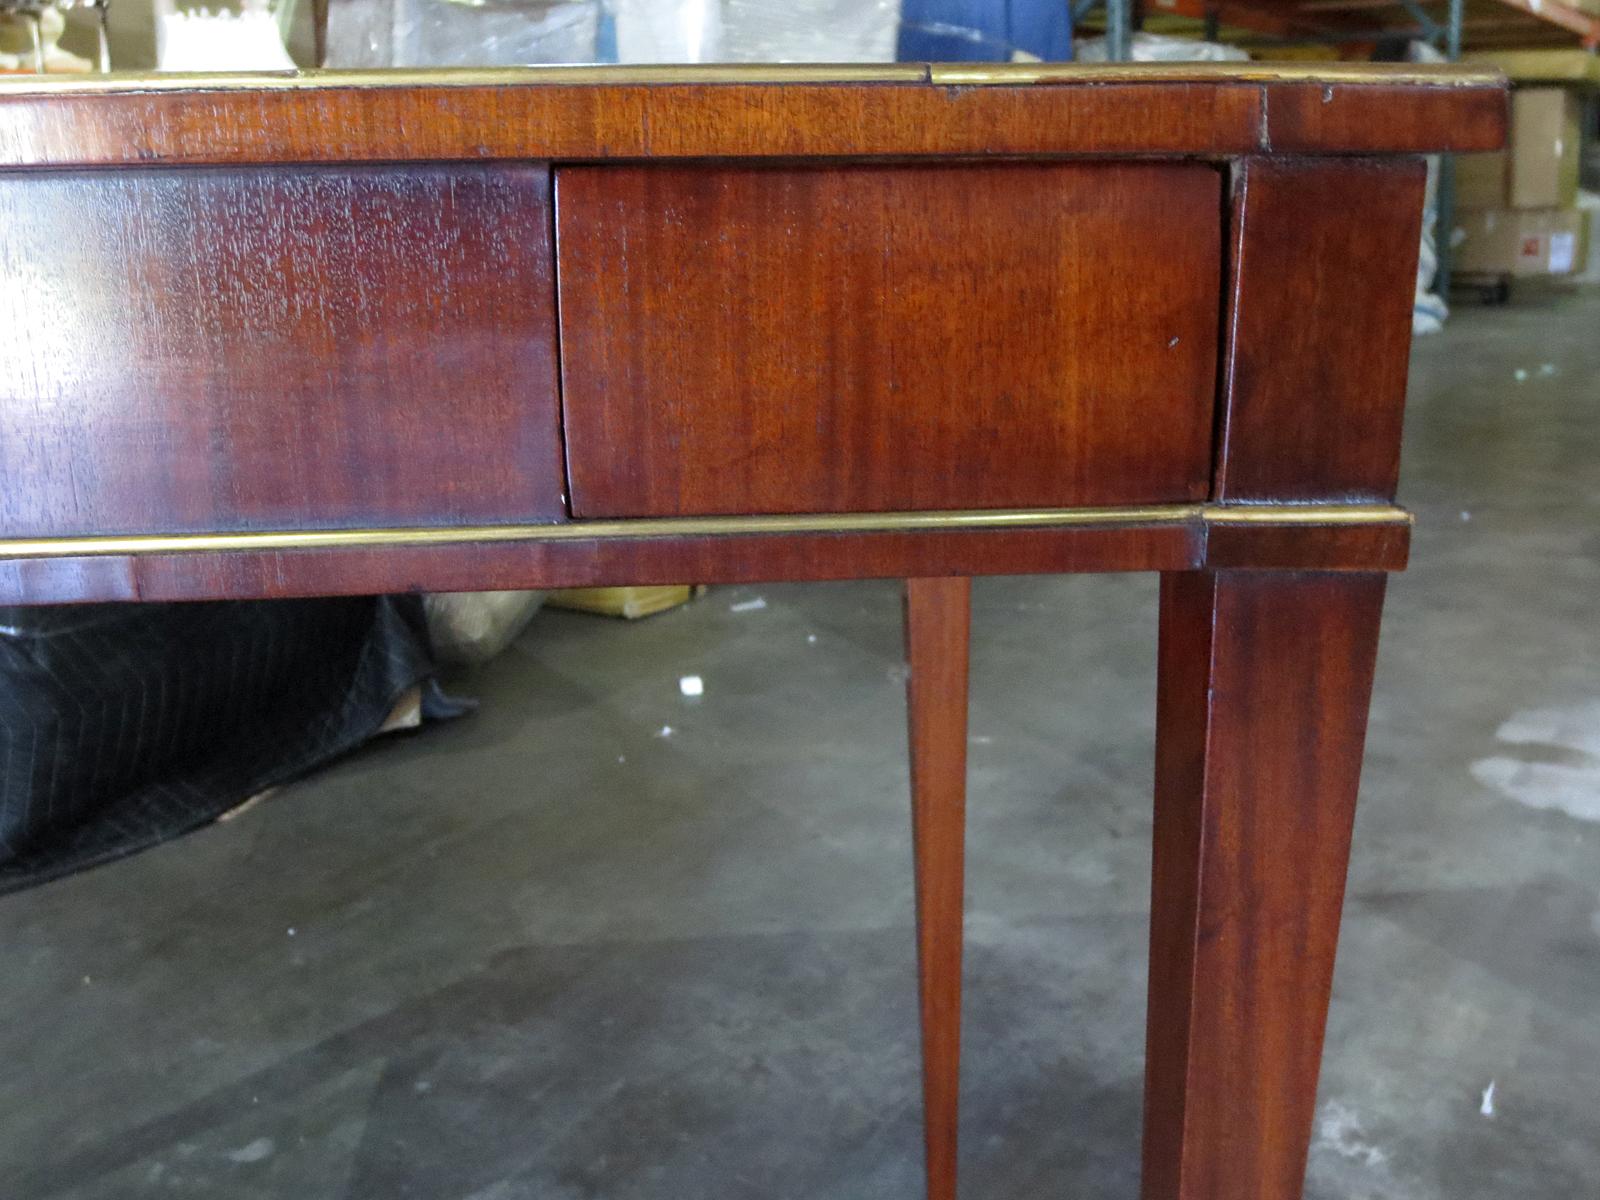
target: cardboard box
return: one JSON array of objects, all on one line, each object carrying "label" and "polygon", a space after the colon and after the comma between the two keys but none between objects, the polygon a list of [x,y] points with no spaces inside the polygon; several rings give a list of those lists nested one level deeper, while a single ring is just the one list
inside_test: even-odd
[{"label": "cardboard box", "polygon": [[1455,224],[1464,237],[1455,251],[1454,269],[1458,272],[1522,277],[1571,275],[1581,270],[1586,257],[1585,233],[1587,224],[1584,211],[1573,208],[1536,210],[1516,209],[1461,210]]},{"label": "cardboard box", "polygon": [[1456,202],[1460,207],[1479,209],[1519,208],[1528,209],[1569,208],[1576,204],[1580,176],[1582,103],[1580,93],[1567,87],[1518,88],[1513,94],[1508,148],[1502,151],[1456,156]]},{"label": "cardboard box", "polygon": [[1509,156],[1505,150],[1482,153],[1457,155],[1455,159],[1455,199],[1458,208],[1484,209],[1507,207],[1509,191]]},{"label": "cardboard box", "polygon": [[[1501,70],[1515,83],[1552,82],[1567,82],[1580,85],[1600,86],[1600,56],[1578,48],[1544,50],[1497,50],[1469,52],[1463,55],[1463,62],[1496,67]],[[1594,5],[1594,11],[1600,16],[1600,0],[1584,0]]]},{"label": "cardboard box", "polygon": [[1508,149],[1510,159],[1508,204],[1515,209],[1571,208],[1576,204],[1580,166],[1582,105],[1579,93],[1564,87],[1517,88],[1512,97],[1511,128]]}]

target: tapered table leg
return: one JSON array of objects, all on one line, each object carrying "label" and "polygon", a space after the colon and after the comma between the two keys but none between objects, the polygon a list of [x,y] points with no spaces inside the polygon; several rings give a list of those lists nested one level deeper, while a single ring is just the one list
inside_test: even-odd
[{"label": "tapered table leg", "polygon": [[1333,968],[1384,586],[1382,575],[1236,572],[1168,574],[1162,580],[1152,920],[1142,1195],[1147,1200],[1292,1200],[1301,1197]]},{"label": "tapered table leg", "polygon": [[920,1013],[922,1034],[926,1165],[929,1200],[953,1200],[956,1195],[960,1019],[970,603],[970,580],[965,578],[909,579],[906,584],[907,693],[909,724]]}]

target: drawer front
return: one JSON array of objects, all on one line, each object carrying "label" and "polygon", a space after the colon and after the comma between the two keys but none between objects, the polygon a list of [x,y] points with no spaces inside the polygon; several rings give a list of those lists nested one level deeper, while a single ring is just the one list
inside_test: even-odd
[{"label": "drawer front", "polygon": [[1202,499],[1209,490],[1220,281],[1221,174],[1204,164],[1028,163],[806,167],[588,166],[558,169],[556,187],[564,416],[573,514],[588,517],[1117,505]]},{"label": "drawer front", "polygon": [[558,519],[563,511],[548,168],[411,164],[394,167],[285,167],[54,173],[0,177],[0,224],[10,248],[0,253],[0,313],[12,340],[0,366],[0,533],[18,536],[342,527]]}]

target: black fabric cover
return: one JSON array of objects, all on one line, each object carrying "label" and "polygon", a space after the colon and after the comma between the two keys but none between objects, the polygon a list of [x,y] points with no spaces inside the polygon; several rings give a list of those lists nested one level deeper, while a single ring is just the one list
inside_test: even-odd
[{"label": "black fabric cover", "polygon": [[122,856],[203,825],[247,798],[354,747],[375,733],[402,693],[432,673],[421,603],[413,597],[359,597],[334,599],[0,609],[0,893]]}]

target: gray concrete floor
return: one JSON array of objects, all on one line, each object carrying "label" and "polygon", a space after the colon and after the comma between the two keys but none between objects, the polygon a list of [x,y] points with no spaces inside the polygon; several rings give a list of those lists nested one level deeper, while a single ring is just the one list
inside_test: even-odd
[{"label": "gray concrete floor", "polygon": [[[123,863],[0,901],[0,1197],[472,1198],[914,1197],[920,1181],[910,884],[897,593],[891,583],[718,589],[693,607],[635,625],[547,612],[506,656],[456,685],[483,698],[479,715],[374,747],[231,821]],[[1600,1196],[1600,295],[1549,295],[1500,312],[1472,308],[1417,348],[1404,497],[1421,512],[1413,568],[1391,590],[1308,1186],[1313,1200],[1562,1200]],[[966,1197],[1134,1198],[1137,1186],[1153,707],[1154,578],[983,580],[976,589],[963,1177]],[[704,677],[703,699],[679,694],[684,674]]]}]

